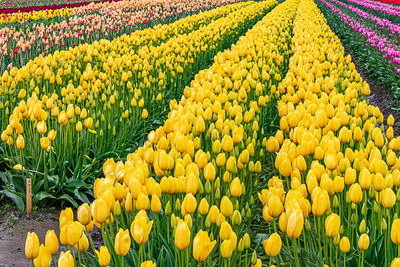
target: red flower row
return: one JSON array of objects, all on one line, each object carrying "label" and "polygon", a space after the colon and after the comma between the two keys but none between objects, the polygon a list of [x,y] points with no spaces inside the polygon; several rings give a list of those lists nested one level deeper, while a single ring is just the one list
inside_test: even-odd
[{"label": "red flower row", "polygon": [[400,5],[400,0],[376,0],[381,2],[393,4]]},{"label": "red flower row", "polygon": [[96,2],[94,3],[111,2],[117,2],[121,0],[97,0],[95,1],[83,2],[79,3],[63,4],[59,5],[41,6],[24,7],[20,8],[7,8],[1,9],[0,7],[0,14],[11,13],[24,12],[28,12],[44,10],[53,10],[65,8],[72,8],[90,4],[91,3]]}]

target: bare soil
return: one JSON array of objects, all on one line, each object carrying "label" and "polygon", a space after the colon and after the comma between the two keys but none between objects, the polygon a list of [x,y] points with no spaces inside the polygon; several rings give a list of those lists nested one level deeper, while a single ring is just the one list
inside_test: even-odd
[{"label": "bare soil", "polygon": [[380,83],[374,78],[370,77],[370,73],[361,67],[361,63],[355,55],[347,48],[345,43],[341,42],[345,50],[345,55],[350,54],[355,65],[357,71],[363,79],[369,84],[370,88],[370,94],[368,97],[369,104],[379,107],[380,110],[384,116],[385,119],[384,122],[386,128],[386,120],[391,113],[395,117],[395,122],[393,126],[394,130],[394,135],[397,136],[400,134],[400,112],[393,109],[395,100],[393,96],[390,92],[390,88]]},{"label": "bare soil", "polygon": [[[31,262],[25,257],[25,243],[27,232],[34,232],[38,235],[40,243],[44,243],[45,236],[48,230],[54,230],[59,237],[59,224],[58,220],[60,212],[60,209],[35,210],[30,216],[6,205],[0,208],[0,267],[9,267],[14,266],[18,267],[31,266]],[[101,234],[98,228],[96,226],[91,234],[95,246],[98,249],[101,243]],[[55,256],[58,260],[58,255],[61,251],[65,251],[65,247],[60,244],[59,253]],[[92,249],[89,246],[89,252],[93,253]],[[55,266],[53,262],[51,266]]]}]

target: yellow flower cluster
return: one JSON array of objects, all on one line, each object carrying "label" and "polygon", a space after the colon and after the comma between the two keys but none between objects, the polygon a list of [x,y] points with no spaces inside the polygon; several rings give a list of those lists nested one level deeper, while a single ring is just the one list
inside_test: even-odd
[{"label": "yellow flower cluster", "polygon": [[[66,161],[73,162],[85,167],[86,157],[79,161],[78,154],[87,155],[88,147],[95,146],[96,154],[115,149],[115,139],[126,139],[126,135],[140,122],[156,112],[163,112],[165,98],[173,98],[180,93],[176,88],[196,71],[214,54],[221,49],[247,27],[246,25],[266,13],[273,2],[246,2],[226,6],[188,17],[168,25],[158,25],[153,28],[135,32],[129,36],[124,35],[112,41],[103,40],[58,52],[48,56],[36,58],[20,69],[14,68],[2,75],[0,112],[10,119],[3,119],[1,139],[11,147],[11,151],[30,146],[22,152],[34,152],[32,165],[37,167],[42,157],[41,149],[55,151],[55,164],[61,164]],[[50,160],[43,163],[49,169],[53,167]],[[20,153],[10,152],[9,158]],[[19,140],[18,144],[14,147],[14,140]]]},{"label": "yellow flower cluster", "polygon": [[22,12],[6,14],[0,14],[0,24],[4,24],[33,20],[44,20],[53,18],[58,17],[68,17],[72,15],[74,11],[73,10],[75,9],[65,8],[60,8],[62,9],[49,10],[45,10],[47,9],[36,11],[26,12]]},{"label": "yellow flower cluster", "polygon": [[[269,89],[276,90],[290,54],[291,26],[295,17],[298,0],[289,0],[277,7],[234,45],[230,50],[217,54],[211,67],[198,73],[190,86],[185,88],[180,102],[170,101],[170,112],[163,126],[150,133],[143,147],[128,156],[125,162],[110,159],[102,166],[105,178],[97,179],[94,185],[95,200],[89,207],[86,203],[78,209],[78,221],[92,229],[93,224],[102,229],[104,242],[111,254],[113,263],[120,264],[120,256],[124,256],[123,262],[138,254],[139,263],[151,258],[159,236],[165,237],[168,243],[171,238],[178,250],[177,257],[170,263],[176,266],[186,266],[193,261],[211,263],[212,255],[220,254],[223,261],[236,265],[246,257],[251,243],[243,219],[251,220],[253,199],[250,195],[255,185],[253,179],[260,172],[264,149],[259,138],[264,134],[260,124],[273,106],[270,99],[274,98]],[[253,10],[274,5],[273,0],[256,4]],[[235,13],[235,18],[252,17],[248,10],[240,15]],[[75,223],[70,217],[65,225],[66,231]],[[252,264],[260,264],[255,254]],[[273,236],[271,241],[274,245],[278,237]],[[112,230],[113,226],[119,229],[116,235]],[[78,236],[82,237],[81,230],[77,230]]]},{"label": "yellow flower cluster", "polygon": [[[395,193],[400,185],[400,160],[397,155],[400,139],[393,136],[393,116],[389,116],[387,123],[388,127],[385,133],[383,126],[384,117],[377,107],[369,105],[366,97],[370,92],[369,86],[356,71],[350,55],[344,57],[344,50],[337,36],[331,31],[322,15],[312,0],[302,0],[299,6],[293,31],[292,48],[294,53],[290,60],[288,73],[279,85],[275,94],[279,96],[278,109],[280,120],[280,130],[265,143],[268,152],[276,153],[275,168],[281,176],[269,180],[268,189],[262,190],[259,196],[264,206],[263,216],[266,221],[275,223],[274,218],[279,217],[279,228],[292,239],[294,248],[293,253],[297,254],[296,239],[302,234],[305,245],[313,243],[311,231],[315,231],[318,239],[319,260],[337,264],[337,254],[328,250],[328,238],[334,238],[335,245],[339,245],[343,253],[360,249],[359,255],[364,256],[363,251],[368,249],[370,237],[374,242],[379,235],[386,236],[384,246],[389,248],[384,261],[394,259],[390,253],[390,233],[381,227],[383,220],[390,226],[391,214],[397,217],[398,209],[392,209],[397,201]],[[294,255],[296,266],[301,266],[298,258]],[[371,210],[371,215],[367,217],[367,210]],[[273,258],[274,253],[266,251]],[[307,220],[312,213],[314,218]],[[361,216],[356,214],[361,210]]]}]

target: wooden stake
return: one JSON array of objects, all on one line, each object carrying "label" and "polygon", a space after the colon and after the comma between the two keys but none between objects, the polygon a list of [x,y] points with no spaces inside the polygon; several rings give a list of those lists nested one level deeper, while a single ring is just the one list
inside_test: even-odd
[{"label": "wooden stake", "polygon": [[27,179],[26,180],[26,202],[27,214],[31,214],[32,210],[32,192],[31,179],[29,178]]}]

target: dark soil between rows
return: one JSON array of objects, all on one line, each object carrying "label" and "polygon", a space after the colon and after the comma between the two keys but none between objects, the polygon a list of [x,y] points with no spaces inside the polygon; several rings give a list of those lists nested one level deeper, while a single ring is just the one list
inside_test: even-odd
[{"label": "dark soil between rows", "polygon": [[362,67],[362,62],[359,62],[358,58],[347,48],[345,43],[341,42],[344,48],[346,57],[349,53],[352,57],[352,61],[355,65],[357,71],[363,79],[369,84],[370,88],[370,94],[368,97],[369,104],[379,107],[380,110],[384,116],[384,123],[386,128],[386,120],[391,113],[395,117],[394,129],[394,135],[397,136],[400,134],[400,112],[393,109],[393,102],[395,101],[393,96],[390,92],[390,88],[380,83],[374,78],[370,77],[370,73],[363,68]]},{"label": "dark soil between rows", "polygon": [[[25,241],[28,232],[34,232],[38,235],[40,243],[44,243],[45,236],[48,230],[54,230],[59,237],[59,219],[60,209],[40,210],[34,211],[30,216],[13,208],[10,208],[6,205],[0,208],[0,267],[9,267],[14,266],[16,267],[31,266],[31,262],[25,257]],[[98,249],[100,245],[101,234],[98,228],[96,226],[91,234],[94,244]],[[60,244],[59,253],[55,256],[58,260],[58,255],[61,251],[65,251],[65,247]],[[51,266],[55,266],[53,262]],[[89,247],[89,251],[92,252],[92,251]]]}]

